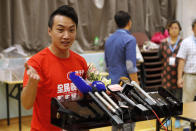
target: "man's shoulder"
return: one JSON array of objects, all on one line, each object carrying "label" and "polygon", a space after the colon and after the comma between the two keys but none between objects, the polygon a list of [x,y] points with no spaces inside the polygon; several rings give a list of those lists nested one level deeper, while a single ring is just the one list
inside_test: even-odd
[{"label": "man's shoulder", "polygon": [[123,39],[132,40],[136,40],[136,38],[132,35],[128,33],[126,33],[122,32],[124,33],[118,32],[117,31],[115,32],[109,36],[107,40],[119,38],[117,39]]},{"label": "man's shoulder", "polygon": [[110,33],[106,40],[107,41],[111,40],[112,39],[116,38],[117,34],[117,32],[115,32],[111,34]]},{"label": "man's shoulder", "polygon": [[136,40],[136,38],[132,35],[131,34],[127,34],[127,37],[131,40]]},{"label": "man's shoulder", "polygon": [[136,43],[136,38],[134,36],[130,34],[126,34],[123,39],[125,43],[131,42],[132,44],[132,42]]},{"label": "man's shoulder", "polygon": [[49,49],[47,48],[45,48],[43,49],[37,53],[30,57],[31,58],[27,61],[34,61],[39,62],[40,60],[40,62],[45,58],[50,57],[48,56],[49,52]]},{"label": "man's shoulder", "polygon": [[71,55],[73,55],[73,58],[76,59],[80,60],[81,61],[85,61],[84,57],[83,57],[77,53],[71,50],[70,51]]},{"label": "man's shoulder", "polygon": [[184,42],[190,42],[192,40],[192,36],[190,36],[186,37],[183,41]]},{"label": "man's shoulder", "polygon": [[49,49],[47,48],[45,48],[43,49],[37,53],[32,56],[32,58],[40,58],[45,56],[49,54]]},{"label": "man's shoulder", "polygon": [[84,57],[77,53],[71,50],[70,51],[71,56],[72,54],[70,61],[73,65],[74,63],[78,65],[76,66],[82,66],[86,73],[87,69],[87,63]]}]

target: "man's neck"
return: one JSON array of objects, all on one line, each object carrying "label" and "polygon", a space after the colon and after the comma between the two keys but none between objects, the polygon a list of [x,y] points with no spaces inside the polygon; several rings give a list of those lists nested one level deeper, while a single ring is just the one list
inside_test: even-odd
[{"label": "man's neck", "polygon": [[129,31],[130,27],[128,26],[124,26],[126,27],[122,28]]}]

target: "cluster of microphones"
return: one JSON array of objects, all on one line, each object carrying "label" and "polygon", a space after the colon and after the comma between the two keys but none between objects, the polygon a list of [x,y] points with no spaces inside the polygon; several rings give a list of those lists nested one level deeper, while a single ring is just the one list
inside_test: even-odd
[{"label": "cluster of microphones", "polygon": [[[131,107],[132,108],[136,108],[142,112],[150,111],[154,111],[153,106],[157,105],[159,106],[161,105],[167,107],[168,104],[179,104],[172,97],[168,97],[163,100],[159,98],[156,99],[156,97],[153,98],[153,94],[151,95],[143,90],[135,81],[131,81],[125,78],[120,79],[119,84],[109,85],[105,86],[104,82],[98,81],[94,81],[90,84],[81,77],[79,76],[74,72],[73,72],[71,73],[70,73],[69,77],[81,93],[86,94],[88,94],[95,102],[110,118],[116,125],[121,125],[124,123],[124,119],[122,117],[127,110]],[[121,99],[121,101],[112,100],[111,94],[113,94]],[[105,91],[109,91],[111,93],[109,96]]]}]

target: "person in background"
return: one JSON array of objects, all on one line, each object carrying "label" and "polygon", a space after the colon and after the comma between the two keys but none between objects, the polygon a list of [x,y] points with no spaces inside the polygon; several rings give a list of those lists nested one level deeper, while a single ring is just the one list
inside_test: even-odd
[{"label": "person in background", "polygon": [[183,88],[183,98],[182,96],[183,102],[189,102],[193,101],[196,94],[196,18],[192,23],[192,29],[194,34],[183,40],[181,46],[177,55],[177,58],[179,58],[178,71],[178,86],[179,88]]},{"label": "person in background", "polygon": [[[180,36],[181,26],[179,22],[175,20],[171,21],[170,21],[167,28],[168,29],[169,37],[164,41],[166,42],[162,42],[160,46],[160,55],[163,62],[162,79],[162,86],[170,91],[175,97],[181,101],[182,99],[182,88],[178,87],[177,84],[177,61],[176,56],[180,47],[182,40]],[[180,121],[177,119],[176,118],[175,124],[175,128],[180,128]],[[165,126],[169,126],[170,124],[170,120],[168,120],[165,125]]]},{"label": "person in background", "polygon": [[[177,58],[179,58],[178,69],[178,79],[177,83],[179,88],[182,88],[183,96],[182,94],[183,103],[189,102],[193,101],[196,94],[196,18],[192,23],[192,30],[194,34],[183,40],[180,48],[177,55]],[[191,126],[190,125],[190,124],[185,121],[181,124],[184,128]]]},{"label": "person in background", "polygon": [[[129,31],[132,27],[132,23],[130,15],[126,12],[122,11],[118,11],[115,15],[114,19],[119,29],[118,29],[106,40],[105,45],[105,58],[106,66],[109,72],[109,77],[111,80],[111,84],[118,84],[119,81],[121,77],[127,77],[134,81],[138,82],[137,72],[136,61],[136,39],[131,35]],[[134,130],[134,124],[124,124],[123,129],[119,129],[124,131],[129,131]],[[117,131],[118,129],[117,127],[113,126],[111,131]]]},{"label": "person in background", "polygon": [[79,75],[85,79],[86,78],[87,66],[85,59],[72,51],[70,49],[75,39],[78,21],[77,15],[75,11],[71,6],[63,5],[56,10],[52,13],[49,19],[48,26],[48,33],[51,38],[51,44],[47,47],[30,58],[26,64],[25,62],[25,70],[23,82],[23,88],[22,92],[21,97],[22,104],[25,109],[29,109],[33,107],[33,114],[31,124],[31,131],[60,131],[63,130],[55,126],[50,123],[50,116],[51,112],[50,107],[50,102],[52,97],[56,97],[58,99],[78,99],[82,96],[69,78],[69,72],[75,72]]}]

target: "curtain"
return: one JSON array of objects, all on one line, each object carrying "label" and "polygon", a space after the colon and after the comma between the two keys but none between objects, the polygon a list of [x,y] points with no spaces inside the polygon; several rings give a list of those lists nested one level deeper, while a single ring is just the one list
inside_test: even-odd
[{"label": "curtain", "polygon": [[[109,35],[115,31],[116,27],[114,20],[114,16],[117,11],[120,10],[128,11],[132,18],[133,24],[131,32],[143,32],[147,33],[149,37],[153,35],[154,32],[161,31],[162,28],[164,28],[168,20],[175,19],[177,0],[111,0],[27,0],[0,0],[0,50],[7,48],[15,44],[21,44],[27,52],[35,53],[39,51],[50,44],[50,38],[48,35],[48,20],[51,13],[57,8],[62,5],[67,4],[75,8],[79,18],[79,22],[77,30],[77,35],[75,47],[76,51],[78,49],[86,51],[91,50],[98,50],[103,49],[103,45],[105,40]],[[94,42],[95,38],[98,38],[99,45],[95,45]]]}]

